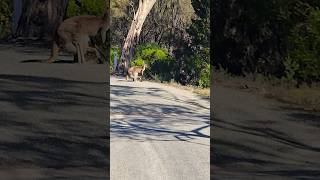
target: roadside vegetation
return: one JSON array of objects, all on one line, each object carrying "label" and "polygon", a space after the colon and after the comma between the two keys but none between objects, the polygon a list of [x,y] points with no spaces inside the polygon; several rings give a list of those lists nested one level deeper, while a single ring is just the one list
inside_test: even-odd
[{"label": "roadside vegetation", "polygon": [[320,112],[320,83],[314,83],[311,87],[306,84],[302,85],[298,88],[287,82],[280,79],[276,78],[265,77],[261,75],[246,74],[246,76],[235,76],[222,70],[214,70],[213,82],[213,90],[215,86],[221,86],[233,88],[252,93],[263,96],[267,98],[271,98],[287,104],[293,108],[297,108],[302,109],[309,111],[313,111]]},{"label": "roadside vegetation", "polygon": [[12,8],[12,4],[10,0],[1,0],[0,3],[0,39],[1,39],[7,36],[11,33],[11,24]]},{"label": "roadside vegetation", "polygon": [[[156,81],[166,83],[174,82],[186,86],[192,86],[200,88],[210,88],[210,57],[209,45],[210,31],[209,27],[210,21],[209,0],[202,1],[190,0],[157,0],[145,22],[139,39],[134,48],[134,54],[130,64],[131,66],[136,65],[148,64],[149,68],[145,71],[145,78]],[[121,58],[121,50],[122,44],[128,32],[129,26],[132,20],[134,10],[137,8],[135,3],[130,4],[131,1],[111,1],[111,5],[113,18],[112,45],[111,54],[118,53],[117,56]],[[111,68],[113,67],[113,54],[110,58]],[[127,3],[127,6],[123,5]]]},{"label": "roadside vegetation", "polygon": [[320,110],[320,91],[319,87],[320,75],[320,1],[281,0],[275,1],[256,1],[252,0],[242,1],[225,0],[227,1],[215,1],[213,10],[215,14],[213,43],[214,55],[212,63],[214,70],[214,76],[216,83],[225,84],[232,84],[246,89],[257,90],[267,96],[302,107],[306,109]]},{"label": "roadside vegetation", "polygon": [[[213,16],[212,57],[211,62],[209,45],[210,33],[210,1],[184,0],[157,0],[145,21],[140,35],[135,44],[132,59],[129,65],[140,65],[145,62],[149,67],[145,73],[147,79],[168,84],[174,84],[201,89],[208,94],[210,85],[210,72],[213,72],[215,83],[252,90],[273,98],[310,109],[319,110],[320,102],[319,94],[320,74],[320,1],[315,0],[309,1],[292,0],[262,1],[249,0],[245,1],[235,0],[215,1],[212,5]],[[111,0],[111,13],[112,17],[110,65],[112,71],[114,54],[117,53],[118,61],[121,56],[121,51],[135,13],[138,7],[138,0]],[[84,14],[100,15],[103,11],[104,0],[81,0],[81,8],[77,5],[75,0],[68,0],[66,17]],[[0,39],[11,36],[12,1],[4,0],[0,2]]]},{"label": "roadside vegetation", "polygon": [[81,15],[94,15],[99,16],[103,14],[105,5],[105,0],[81,0],[81,5],[80,7],[77,5],[75,0],[69,0],[67,9],[66,14],[67,17],[71,17]]}]

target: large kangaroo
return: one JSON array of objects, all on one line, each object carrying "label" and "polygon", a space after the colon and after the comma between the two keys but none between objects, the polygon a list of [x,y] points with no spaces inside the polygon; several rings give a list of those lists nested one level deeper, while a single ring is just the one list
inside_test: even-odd
[{"label": "large kangaroo", "polygon": [[109,22],[110,24],[110,18],[109,13],[105,13],[103,17],[88,15],[71,17],[62,22],[58,28],[54,37],[53,48],[52,46],[51,56],[45,61],[51,63],[56,59],[59,54],[59,50],[63,48],[69,52],[74,54],[74,56],[78,58],[79,63],[85,62],[84,56],[87,51],[93,51],[99,59],[100,55],[95,47],[89,47],[90,37],[97,36],[98,32],[102,32],[102,39],[105,40],[106,33],[110,27]]}]

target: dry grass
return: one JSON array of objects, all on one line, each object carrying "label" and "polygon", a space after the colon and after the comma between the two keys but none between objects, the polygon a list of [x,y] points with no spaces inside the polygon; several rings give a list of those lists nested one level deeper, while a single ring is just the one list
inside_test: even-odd
[{"label": "dry grass", "polygon": [[274,87],[269,89],[269,91],[264,95],[267,97],[273,98],[278,100],[282,102],[289,103],[293,105],[301,108],[305,110],[314,111],[320,111],[320,88],[318,87],[311,88],[307,87],[303,87],[298,89],[296,88],[286,89],[279,87]]},{"label": "dry grass", "polygon": [[287,85],[278,82],[263,79],[255,78],[251,75],[244,77],[233,77],[222,72],[214,72],[214,84],[229,87],[241,89],[257,94],[265,96],[265,97],[275,99],[281,102],[287,103],[294,107],[310,111],[315,111],[320,112],[320,85],[314,85],[311,87],[303,86],[299,88],[291,87]]},{"label": "dry grass", "polygon": [[[175,87],[181,89],[187,90],[197,94],[205,98],[210,98],[210,88],[201,88],[194,86],[189,85],[185,86],[180,84],[176,82],[172,82],[174,81],[170,82],[163,82],[162,83],[163,84],[168,86]],[[162,82],[160,82],[161,81],[153,80],[153,82],[161,83]]]},{"label": "dry grass", "polygon": [[[249,92],[264,96],[265,97],[270,98],[289,104],[295,108],[299,108],[304,110],[320,112],[320,84],[312,87],[303,86],[299,88],[290,87],[284,84],[277,82],[269,80],[254,78],[253,75],[248,75],[245,77],[231,76],[223,72],[215,71],[213,78],[213,84],[228,87],[239,89]],[[171,82],[167,83],[162,83],[169,86],[187,90],[195,93],[207,98],[210,97],[210,88],[200,88],[193,86],[184,86],[175,82]],[[154,82],[159,82],[158,80]]]},{"label": "dry grass", "polygon": [[195,86],[187,85],[189,86],[184,86],[180,84],[173,82],[169,82],[171,83],[167,83],[165,84],[171,86],[176,87],[182,89],[184,89],[192,92],[204,97],[210,97],[210,88],[200,88]]}]

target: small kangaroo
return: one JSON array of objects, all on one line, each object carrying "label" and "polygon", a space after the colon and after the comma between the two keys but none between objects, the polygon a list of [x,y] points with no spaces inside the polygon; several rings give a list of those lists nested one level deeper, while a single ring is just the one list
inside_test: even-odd
[{"label": "small kangaroo", "polygon": [[143,66],[134,66],[129,68],[128,71],[127,76],[126,74],[126,79],[127,81],[129,77],[133,79],[133,81],[135,81],[139,78],[139,74],[141,74],[140,81],[142,81],[142,77],[145,70],[147,66],[146,65],[145,63]]}]

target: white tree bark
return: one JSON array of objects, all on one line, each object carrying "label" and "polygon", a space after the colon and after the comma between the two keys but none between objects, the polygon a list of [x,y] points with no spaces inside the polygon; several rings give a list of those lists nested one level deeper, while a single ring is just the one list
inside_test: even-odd
[{"label": "white tree bark", "polygon": [[139,38],[143,25],[147,16],[156,2],[156,0],[139,0],[139,5],[137,10],[135,14],[128,33],[123,46],[122,51],[121,58],[119,59],[124,62],[125,68],[125,74],[126,74],[128,67],[133,55],[132,51],[134,46],[137,42]]}]

